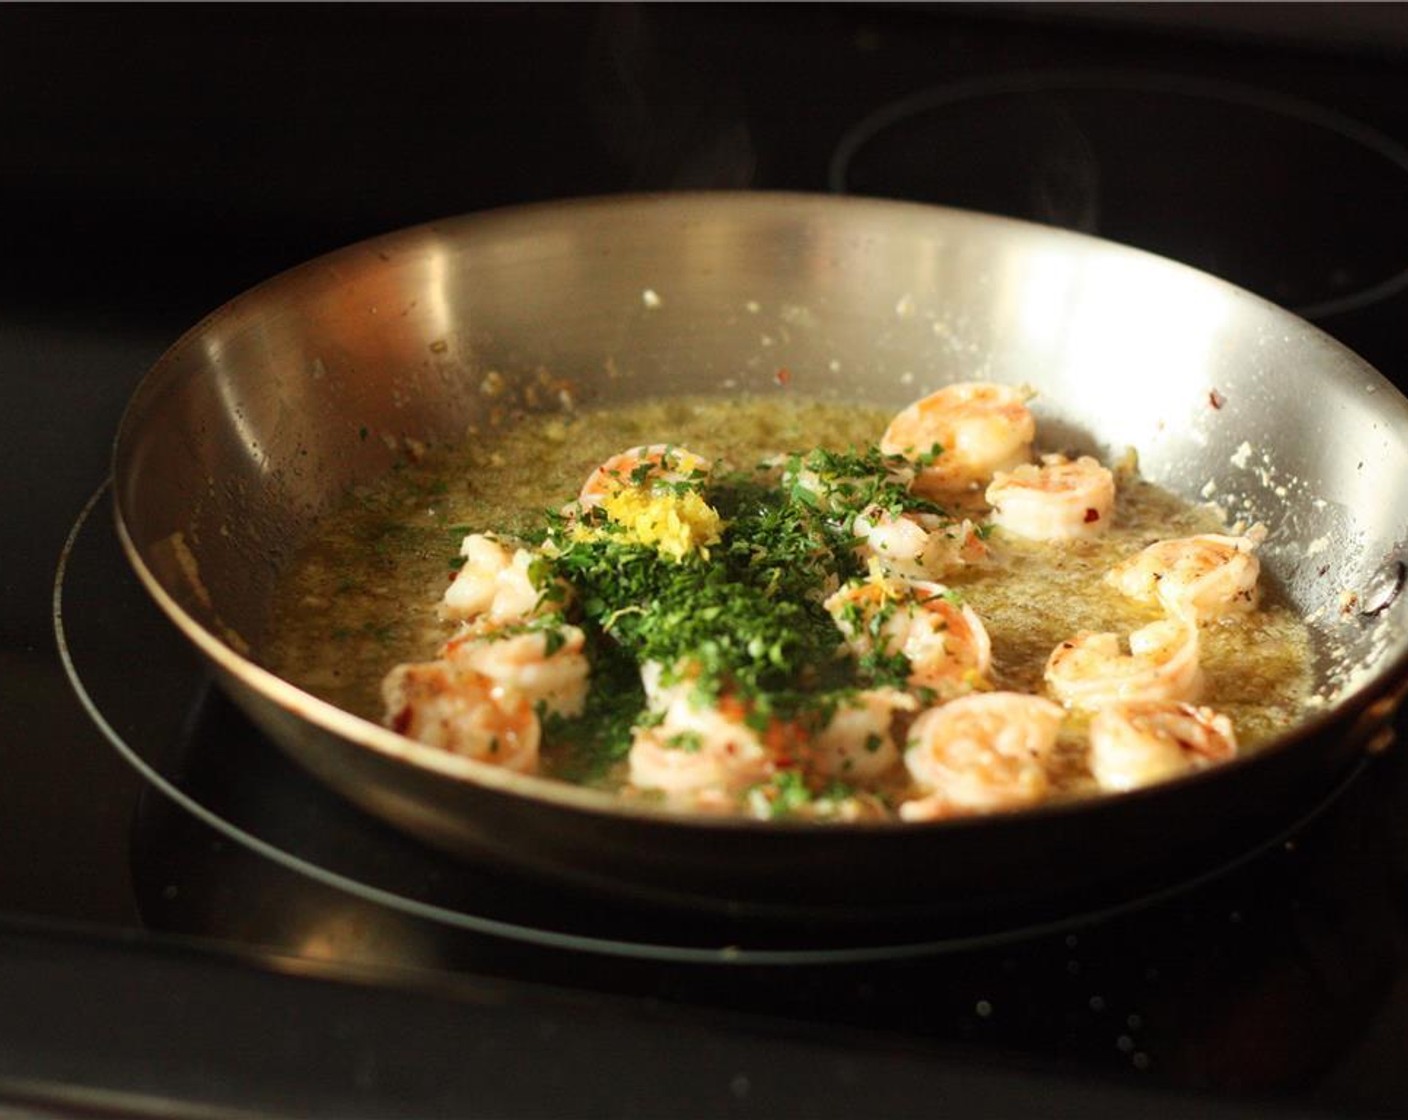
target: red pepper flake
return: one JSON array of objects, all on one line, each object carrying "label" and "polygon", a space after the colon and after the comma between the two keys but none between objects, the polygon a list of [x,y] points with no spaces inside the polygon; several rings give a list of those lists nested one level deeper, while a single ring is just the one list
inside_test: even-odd
[{"label": "red pepper flake", "polygon": [[1087,508],[1084,515],[1084,522],[1089,524],[1100,520],[1100,515],[1097,509],[1093,508]]},{"label": "red pepper flake", "polygon": [[792,377],[791,371],[785,367],[781,367],[776,371],[775,378],[777,384],[784,387],[790,384]]},{"label": "red pepper flake", "polygon": [[1226,399],[1216,388],[1209,391],[1208,397],[1208,401],[1212,408],[1220,410],[1225,403]]}]

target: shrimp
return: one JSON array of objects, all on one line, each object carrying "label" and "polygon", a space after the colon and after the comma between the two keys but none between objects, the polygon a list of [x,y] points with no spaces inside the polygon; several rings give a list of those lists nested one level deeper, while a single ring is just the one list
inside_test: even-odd
[{"label": "shrimp", "polygon": [[871,578],[845,586],[827,598],[823,605],[833,617],[852,651],[862,658],[877,653],[886,657],[904,656],[910,665],[909,685],[951,696],[982,686],[991,667],[991,641],[980,618],[968,605],[954,602],[944,584],[923,581],[901,581],[885,577],[874,564]]},{"label": "shrimp", "polygon": [[1259,525],[1242,536],[1207,534],[1156,542],[1113,568],[1106,576],[1107,582],[1129,597],[1150,605],[1160,605],[1170,614],[1200,624],[1227,615],[1255,610],[1259,597],[1259,562],[1254,550],[1265,537],[1265,528]]},{"label": "shrimp", "polygon": [[1236,756],[1237,745],[1231,718],[1205,707],[1166,701],[1117,704],[1097,711],[1090,724],[1090,768],[1099,785],[1106,790],[1126,790],[1147,785],[1193,770],[1203,769]]},{"label": "shrimp", "polygon": [[669,689],[659,721],[635,728],[627,759],[630,783],[637,788],[663,792],[668,803],[706,810],[725,811],[732,807],[739,795],[749,787],[767,780],[776,770],[775,759],[783,729],[779,725],[761,733],[747,722],[747,708],[735,700],[726,699],[716,704],[703,701],[685,689]]},{"label": "shrimp", "polygon": [[453,638],[442,647],[441,656],[457,669],[472,672],[487,678],[503,691],[524,697],[537,710],[570,717],[580,715],[584,708],[588,690],[589,664],[584,652],[585,632],[568,623],[551,630],[530,630],[506,635],[472,628]]},{"label": "shrimp", "polygon": [[1021,464],[1011,471],[997,471],[986,491],[985,498],[993,508],[992,522],[1000,527],[1019,536],[1037,540],[1061,540],[1093,536],[1103,531],[1109,522],[1115,499],[1113,472],[1088,455],[1072,460],[1061,455],[1045,455],[1039,464]]},{"label": "shrimp", "polygon": [[394,731],[428,745],[517,772],[532,773],[537,769],[542,727],[527,696],[503,689],[491,678],[440,659],[432,662],[401,664],[392,669],[382,681],[382,694],[386,707],[385,724]]},{"label": "shrimp", "polygon": [[1012,692],[990,692],[963,697],[922,713],[910,728],[903,762],[923,795],[900,804],[900,817],[910,821],[924,821],[1028,806],[1045,799],[1050,787],[1046,764],[1055,746],[1064,714],[1061,706],[1040,697]]},{"label": "shrimp", "polygon": [[862,558],[876,557],[885,573],[903,579],[926,580],[938,579],[970,564],[981,562],[989,553],[971,520],[951,521],[934,514],[914,513],[893,514],[878,506],[869,506],[854,518],[854,532],[861,543],[857,551]]},{"label": "shrimp", "polygon": [[1174,701],[1195,699],[1202,686],[1197,629],[1182,619],[1159,620],[1130,633],[1126,653],[1116,633],[1083,631],[1062,643],[1050,654],[1044,676],[1052,693],[1067,706],[1091,709],[1115,702],[1134,701]]},{"label": "shrimp", "polygon": [[912,686],[929,688],[948,695],[980,686],[986,679],[991,667],[991,641],[982,621],[970,606],[949,601],[943,584],[916,582],[912,585],[920,597],[917,611],[911,611],[901,650],[911,663],[909,682]]},{"label": "shrimp", "polygon": [[[970,382],[949,385],[908,406],[894,417],[881,438],[880,447],[883,453],[901,455],[918,464],[918,472],[910,487],[918,494],[935,495],[977,488],[988,482],[996,470],[1009,470],[1029,459],[1035,434],[1035,420],[1025,404],[1026,393],[998,384]],[[938,452],[928,459],[937,446]]]},{"label": "shrimp", "polygon": [[484,616],[496,623],[519,621],[532,615],[538,607],[541,594],[530,579],[529,568],[534,556],[522,547],[512,550],[492,535],[475,533],[464,537],[460,550],[465,562],[444,593],[439,609],[440,617],[449,620],[467,620]]},{"label": "shrimp", "polygon": [[895,688],[877,688],[859,692],[843,700],[824,727],[813,735],[806,747],[807,758],[817,773],[851,782],[865,783],[877,779],[895,766],[900,760],[900,747],[895,735],[897,713],[914,711],[919,704],[912,696]]},{"label": "shrimp", "polygon": [[599,507],[613,494],[628,487],[655,489],[670,486],[699,486],[708,477],[709,461],[687,449],[667,444],[656,444],[633,448],[610,457],[592,471],[580,491],[578,503],[583,511]]}]

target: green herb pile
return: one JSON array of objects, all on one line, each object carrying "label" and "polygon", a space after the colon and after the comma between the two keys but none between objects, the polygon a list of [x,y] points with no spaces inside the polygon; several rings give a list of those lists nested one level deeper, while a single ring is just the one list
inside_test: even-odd
[{"label": "green herb pile", "polygon": [[[532,576],[547,598],[569,598],[568,617],[586,631],[594,681],[585,715],[573,720],[553,719],[546,730],[555,743],[568,745],[582,771],[596,770],[623,756],[645,704],[638,666],[655,661],[666,670],[689,663],[692,682],[705,700],[725,693],[742,698],[759,729],[773,718],[807,721],[833,709],[840,698],[860,688],[904,684],[910,669],[904,656],[856,658],[844,647],[836,622],[821,603],[842,584],[866,574],[853,522],[860,511],[943,513],[940,508],[906,489],[913,463],[872,449],[839,453],[819,450],[787,457],[783,466],[719,474],[671,486],[696,488],[725,522],[721,542],[676,560],[634,540],[597,510],[548,514]],[[584,536],[572,531],[584,519],[598,531]]]}]

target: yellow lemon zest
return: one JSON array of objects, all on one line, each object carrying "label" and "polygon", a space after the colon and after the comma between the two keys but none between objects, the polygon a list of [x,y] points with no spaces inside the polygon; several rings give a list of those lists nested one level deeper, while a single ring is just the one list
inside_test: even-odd
[{"label": "yellow lemon zest", "polygon": [[571,524],[568,535],[571,542],[586,543],[602,539],[607,535],[604,530],[598,527],[589,526],[581,522]]},{"label": "yellow lemon zest", "polygon": [[654,493],[638,487],[624,487],[606,497],[601,505],[612,521],[623,527],[626,538],[655,549],[678,562],[695,549],[707,557],[707,548],[722,539],[723,519],[697,492],[671,493]]},{"label": "yellow lemon zest", "polygon": [[898,601],[903,597],[905,588],[903,583],[888,576],[883,567],[878,557],[873,555],[868,558],[866,583],[874,587],[883,600]]}]

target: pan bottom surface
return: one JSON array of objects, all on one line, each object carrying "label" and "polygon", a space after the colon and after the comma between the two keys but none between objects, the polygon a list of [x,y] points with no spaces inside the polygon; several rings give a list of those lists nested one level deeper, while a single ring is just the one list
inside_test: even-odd
[{"label": "pan bottom surface", "polygon": [[[100,731],[148,781],[134,811],[130,860],[144,920],[161,929],[179,896],[184,923],[214,937],[261,940],[272,926],[298,921],[327,937],[329,915],[298,914],[310,897],[347,899],[364,927],[380,914],[409,916],[457,931],[526,944],[649,960],[750,964],[834,963],[912,958],[1010,942],[1047,934],[1152,904],[1229,873],[1280,847],[1357,782],[1362,763],[1314,806],[1255,841],[1199,866],[1163,870],[1158,878],[1037,905],[1011,905],[958,914],[877,911],[874,907],[773,909],[764,915],[596,889],[485,860],[458,858],[438,851],[366,814],[316,780],[258,731],[212,682],[196,656],[152,603],[126,563],[111,525],[106,484],[95,494],[73,527],[56,575],[54,629],[71,683]],[[332,888],[332,892],[291,893],[279,868]],[[237,883],[231,878],[230,844],[259,858],[240,862]]]}]

